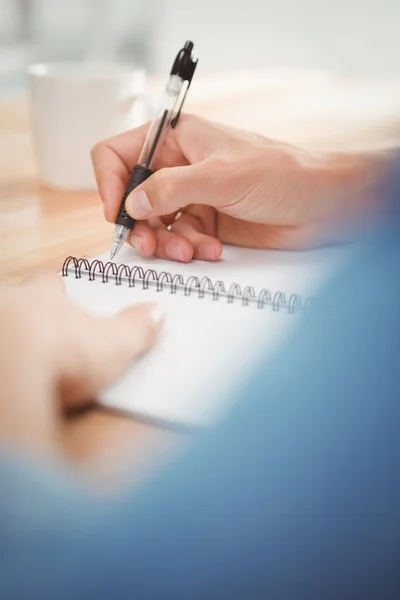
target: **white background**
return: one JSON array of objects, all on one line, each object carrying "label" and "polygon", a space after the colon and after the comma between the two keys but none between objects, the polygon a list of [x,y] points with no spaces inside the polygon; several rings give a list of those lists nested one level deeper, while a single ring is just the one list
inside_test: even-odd
[{"label": "white background", "polygon": [[151,71],[162,72],[167,68],[178,46],[188,37],[196,42],[203,72],[237,68],[281,66],[330,69],[335,71],[389,76],[394,77],[400,76],[400,1],[394,0],[260,0],[67,0],[0,0],[0,90],[23,84],[22,72],[26,64],[37,59],[43,60],[69,58],[114,58],[144,62]]}]

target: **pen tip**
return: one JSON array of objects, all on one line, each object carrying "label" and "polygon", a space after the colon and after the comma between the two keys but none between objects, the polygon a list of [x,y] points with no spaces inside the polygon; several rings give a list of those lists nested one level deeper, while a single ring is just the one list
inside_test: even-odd
[{"label": "pen tip", "polygon": [[110,260],[114,260],[113,259],[119,251],[123,244],[123,241],[117,238],[113,243],[110,252]]},{"label": "pen tip", "polygon": [[110,262],[119,251],[127,238],[129,233],[129,229],[125,226],[117,225],[115,231],[110,253]]}]

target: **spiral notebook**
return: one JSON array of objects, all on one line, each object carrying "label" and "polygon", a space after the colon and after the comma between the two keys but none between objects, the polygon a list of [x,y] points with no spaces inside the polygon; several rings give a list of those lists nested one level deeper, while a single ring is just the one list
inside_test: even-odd
[{"label": "spiral notebook", "polygon": [[342,264],[345,254],[343,250],[331,249],[300,253],[264,251],[225,247],[222,259],[216,263],[197,261],[185,264],[141,257],[127,245],[119,253],[117,262],[108,262],[108,254],[91,259],[70,257],[65,260],[62,271],[68,295],[79,305],[95,315],[108,316],[132,304],[147,301],[157,301],[165,307],[166,318],[158,344],[111,387],[102,394],[100,401],[108,407],[150,420],[177,426],[201,426],[213,423],[238,395],[247,378],[285,339],[305,312],[312,309],[312,297],[327,277]]}]

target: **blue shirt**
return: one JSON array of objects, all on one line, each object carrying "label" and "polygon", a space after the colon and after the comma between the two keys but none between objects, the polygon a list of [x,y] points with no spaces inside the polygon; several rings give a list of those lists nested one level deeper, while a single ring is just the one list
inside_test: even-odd
[{"label": "blue shirt", "polygon": [[366,246],[363,258],[334,281],[320,297],[295,337],[249,381],[228,417],[216,427],[194,437],[188,451],[118,502],[103,504],[83,494],[65,469],[49,470],[4,455],[0,478],[0,598],[9,599],[156,599],[259,599],[284,600],[377,599],[400,598],[399,554],[400,546],[400,470],[399,466],[400,382],[400,233],[391,232]]}]

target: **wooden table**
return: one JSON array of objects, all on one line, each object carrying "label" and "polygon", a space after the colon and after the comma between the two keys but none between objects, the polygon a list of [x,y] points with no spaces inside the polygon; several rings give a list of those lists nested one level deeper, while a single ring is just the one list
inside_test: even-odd
[{"label": "wooden table", "polygon": [[[398,144],[400,113],[400,93],[398,83],[388,82],[382,83],[337,79],[323,73],[303,73],[278,70],[266,73],[238,73],[199,79],[194,87],[188,110],[226,123],[257,130],[271,137],[276,137],[315,149],[341,149],[392,146]],[[108,247],[113,228],[104,221],[100,200],[96,193],[72,193],[44,189],[38,181],[29,123],[28,100],[24,98],[0,104],[0,283],[15,283],[40,269],[59,270],[66,255],[91,256],[104,252]],[[182,436],[167,430],[143,424],[96,408],[66,422],[62,441],[70,456],[77,461],[93,482],[113,490],[114,482],[123,482],[125,467],[138,476],[160,457],[181,444]],[[357,102],[362,103],[362,109],[356,110]]]}]

